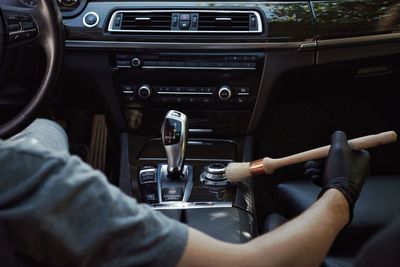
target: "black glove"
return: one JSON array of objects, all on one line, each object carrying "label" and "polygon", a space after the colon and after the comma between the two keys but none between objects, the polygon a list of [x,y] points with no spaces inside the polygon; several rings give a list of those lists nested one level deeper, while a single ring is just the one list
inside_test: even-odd
[{"label": "black glove", "polygon": [[309,179],[315,184],[321,187],[323,187],[323,181],[322,179],[324,166],[325,164],[325,160],[323,159],[319,160],[314,160],[306,162],[304,166],[305,171],[304,172],[305,176]]},{"label": "black glove", "polygon": [[327,159],[326,159],[324,171],[321,178],[321,172],[322,161],[315,161],[306,163],[306,175],[316,184],[322,186],[322,190],[318,197],[323,195],[329,188],[334,188],[340,191],[348,201],[350,209],[350,221],[351,221],[355,204],[359,196],[366,177],[369,172],[369,167],[370,157],[368,152],[364,150],[360,151],[352,151],[349,146],[345,133],[337,131],[333,134],[331,140],[331,148]]}]

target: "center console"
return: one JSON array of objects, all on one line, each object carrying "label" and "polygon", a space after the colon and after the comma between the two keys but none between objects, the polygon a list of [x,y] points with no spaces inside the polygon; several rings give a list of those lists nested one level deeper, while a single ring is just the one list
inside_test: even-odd
[{"label": "center console", "polygon": [[151,53],[138,51],[134,53],[130,52],[119,52],[112,55],[110,60],[114,71],[114,80],[130,130],[134,132],[149,133],[158,133],[160,124],[164,114],[156,110],[167,110],[172,107],[183,111],[189,115],[189,133],[198,133],[228,136],[235,136],[245,134],[256,101],[264,66],[265,52],[250,51],[246,52],[212,52],[197,52],[183,51],[155,52]]},{"label": "center console", "polygon": [[126,161],[130,169],[121,172],[120,188],[141,201],[150,205],[153,209],[158,210],[175,219],[183,222],[221,240],[228,242],[241,243],[247,241],[256,235],[257,229],[253,218],[251,185],[246,183],[232,184],[225,178],[225,167],[229,162],[247,160],[249,152],[244,151],[246,141],[251,148],[251,141],[240,138],[231,139],[194,137],[189,132],[190,118],[180,111],[172,110],[163,115],[164,120],[161,126],[161,138],[136,135],[131,134],[123,138],[122,149],[126,151],[127,157],[123,158],[122,167]]},{"label": "center console", "polygon": [[[251,161],[253,144],[249,128],[262,93],[267,53],[266,35],[274,33],[274,27],[268,27],[263,4],[258,5],[242,3],[233,6],[227,2],[194,2],[182,1],[169,4],[148,1],[144,3],[131,1],[127,2],[89,1],[85,12],[78,18],[68,22],[69,38],[68,46],[97,46],[98,53],[102,55],[111,77],[104,84],[99,83],[110,97],[109,101],[118,102],[119,108],[117,112],[122,119],[126,131],[121,138],[121,166],[119,184],[120,189],[156,210],[198,229],[216,238],[229,242],[242,243],[257,235],[252,184],[245,182],[235,184],[229,183],[224,175],[224,168],[231,162]],[[80,19],[87,25],[84,31],[88,36],[82,36]],[[96,63],[91,61],[90,65],[97,69]],[[91,16],[94,11],[100,19]],[[115,99],[110,95],[110,86]],[[294,44],[295,50],[300,48]]]},{"label": "center console", "polygon": [[169,216],[185,223],[221,240],[237,243],[246,242],[257,234],[257,228],[253,216],[254,208],[251,183],[230,184],[224,175],[224,169],[229,162],[238,161],[250,161],[251,152],[246,151],[253,147],[251,143],[245,145],[245,138],[260,88],[266,55],[265,51],[259,50],[222,51],[204,50],[171,50],[158,51],[117,51],[109,55],[110,66],[113,72],[113,79],[122,110],[125,116],[129,130],[128,143],[129,181],[124,183],[127,191],[137,198]]},{"label": "center console", "polygon": [[254,208],[251,183],[230,184],[224,175],[224,169],[229,162],[248,160],[245,150],[251,148],[252,144],[245,145],[244,140],[258,95],[265,63],[266,52],[254,50],[248,51],[194,51],[190,50],[146,51],[118,51],[110,55],[110,63],[119,100],[129,128],[130,134],[128,138],[130,177],[128,190],[137,198],[169,216],[185,223],[221,240],[237,243],[246,242],[257,234],[257,228],[253,216]]}]

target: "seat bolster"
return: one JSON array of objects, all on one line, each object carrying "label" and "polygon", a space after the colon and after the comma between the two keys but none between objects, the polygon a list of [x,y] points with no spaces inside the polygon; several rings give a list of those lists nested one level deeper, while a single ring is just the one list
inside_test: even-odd
[{"label": "seat bolster", "polygon": [[[349,227],[351,229],[363,229],[367,230],[373,228],[381,228],[386,226],[396,218],[400,216],[400,176],[390,175],[392,176],[372,176],[367,178],[359,199],[356,204],[354,212],[354,217]],[[277,204],[283,208],[285,215],[291,218],[300,214],[315,202],[321,189],[317,186],[306,180],[288,182],[278,185],[276,198]]]}]

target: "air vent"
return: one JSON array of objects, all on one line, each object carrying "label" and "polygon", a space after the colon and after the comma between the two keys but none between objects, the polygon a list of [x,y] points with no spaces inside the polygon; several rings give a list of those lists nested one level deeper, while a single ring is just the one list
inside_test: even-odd
[{"label": "air vent", "polygon": [[118,12],[114,19],[114,27],[123,31],[131,31],[136,32],[141,31],[145,32],[162,31],[170,31],[171,27],[171,12]]},{"label": "air vent", "polygon": [[199,14],[199,22],[198,31],[202,31],[233,32],[252,32],[258,30],[258,21],[256,15],[252,13],[222,13],[208,12],[204,12]]},{"label": "air vent", "polygon": [[113,13],[108,28],[109,32],[129,33],[133,32],[154,33],[152,32],[167,33],[229,33],[233,34],[248,33],[262,33],[262,25],[261,16],[257,11],[208,10],[121,10]]}]

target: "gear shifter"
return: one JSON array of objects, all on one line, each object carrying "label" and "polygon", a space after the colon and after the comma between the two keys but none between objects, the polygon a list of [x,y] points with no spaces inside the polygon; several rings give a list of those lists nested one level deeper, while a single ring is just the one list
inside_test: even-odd
[{"label": "gear shifter", "polygon": [[188,127],[187,116],[179,111],[171,110],[167,114],[162,125],[161,133],[162,135],[162,141],[166,151],[168,167],[168,173],[169,177],[175,178],[179,178],[183,171],[184,167],[185,152],[187,145],[188,131]]}]

